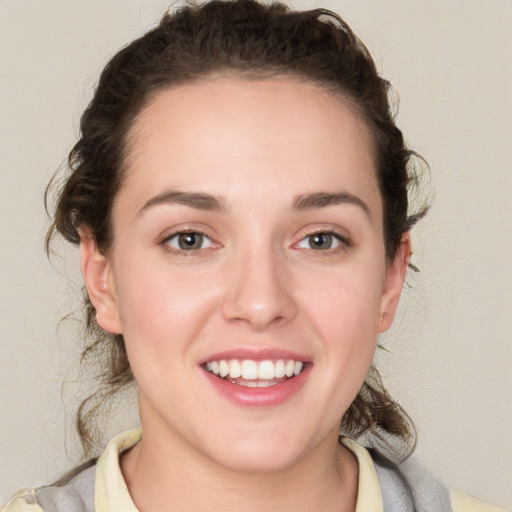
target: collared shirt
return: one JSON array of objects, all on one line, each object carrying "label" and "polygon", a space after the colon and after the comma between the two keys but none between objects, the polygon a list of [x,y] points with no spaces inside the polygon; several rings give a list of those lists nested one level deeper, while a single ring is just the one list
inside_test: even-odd
[{"label": "collared shirt", "polygon": [[[104,452],[97,462],[95,470],[94,499],[96,512],[139,512],[132,500],[120,468],[119,457],[121,453],[135,445],[141,438],[143,432],[139,429],[126,432],[117,436],[109,442]],[[379,480],[375,466],[371,456],[367,449],[351,439],[343,438],[342,443],[356,456],[359,466],[357,503],[355,512],[384,512],[383,497]],[[38,502],[37,495],[38,489],[20,491],[2,508],[1,512],[46,512]],[[450,497],[453,512],[506,512],[505,509],[485,504],[465,494],[451,490]],[[61,507],[55,507],[55,510],[67,510]]]}]

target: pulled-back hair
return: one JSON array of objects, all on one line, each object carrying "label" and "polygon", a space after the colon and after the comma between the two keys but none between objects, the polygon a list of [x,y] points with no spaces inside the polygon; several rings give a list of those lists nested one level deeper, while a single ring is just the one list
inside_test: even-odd
[{"label": "pulled-back hair", "polygon": [[[80,138],[69,155],[67,173],[63,186],[57,191],[54,218],[47,236],[48,247],[56,231],[73,244],[80,244],[80,228],[88,227],[100,251],[107,254],[112,242],[112,205],[123,178],[124,163],[128,150],[128,135],[136,117],[155,94],[165,88],[218,75],[232,75],[252,80],[276,76],[289,76],[321,87],[349,102],[369,127],[372,137],[376,174],[383,202],[383,232],[387,259],[391,261],[400,245],[401,237],[426,213],[426,206],[416,212],[408,212],[408,189],[415,184],[416,174],[408,167],[413,153],[405,147],[402,134],[395,124],[388,100],[389,83],[379,76],[368,50],[339,16],[323,9],[295,12],[280,3],[264,5],[252,0],[214,1],[202,5],[190,4],[164,16],[156,27],[118,52],[104,69],[93,97],[81,119]],[[97,438],[93,421],[106,404],[134,379],[126,353],[123,337],[103,331],[97,324],[93,305],[85,293],[86,345],[81,358],[95,360],[99,366],[99,387],[95,393],[82,402],[77,413],[77,428],[86,452],[94,451]],[[403,440],[405,446],[414,447],[414,426],[404,411],[386,392],[376,369],[372,368],[361,390],[341,421],[343,431],[355,437],[367,431],[381,437],[389,434]]]}]

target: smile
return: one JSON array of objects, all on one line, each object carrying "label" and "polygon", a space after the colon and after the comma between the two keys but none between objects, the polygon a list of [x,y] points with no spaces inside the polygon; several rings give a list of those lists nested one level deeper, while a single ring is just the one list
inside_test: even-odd
[{"label": "smile", "polygon": [[214,375],[231,383],[247,387],[258,387],[260,388],[273,386],[286,381],[300,374],[306,366],[302,361],[290,359],[265,360],[259,361],[248,359],[241,360],[235,359],[222,359],[220,360],[208,361],[203,366],[205,370]]}]

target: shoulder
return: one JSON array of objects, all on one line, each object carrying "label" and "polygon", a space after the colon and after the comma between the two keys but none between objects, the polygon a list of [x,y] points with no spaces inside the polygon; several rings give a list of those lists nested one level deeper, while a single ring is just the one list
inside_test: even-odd
[{"label": "shoulder", "polygon": [[19,491],[2,507],[0,512],[94,512],[94,497],[95,477],[96,467],[93,461],[78,468],[55,484],[32,489]]},{"label": "shoulder", "polygon": [[[381,504],[378,509],[384,512],[399,510],[404,511],[414,510],[420,512],[508,512],[504,509],[483,503],[470,496],[455,490],[450,491],[447,487],[426,469],[413,457],[409,458],[402,462],[392,462],[376,449],[367,449],[354,441],[343,437],[341,442],[356,455],[359,465],[360,490],[371,477],[377,477]],[[377,492],[374,488],[373,495]]]},{"label": "shoulder", "polygon": [[27,490],[29,489],[25,489],[18,492],[1,508],[1,512],[44,512],[40,505],[37,503],[37,499],[35,495],[36,489]]},{"label": "shoulder", "polygon": [[[33,489],[24,489],[15,494],[4,506],[0,508],[0,512],[94,512],[97,500],[102,504],[107,503],[109,494],[116,492],[121,494],[124,502],[131,504],[128,492],[124,483],[119,466],[119,454],[139,441],[142,435],[141,429],[121,433],[109,442],[104,452],[98,460],[92,460],[76,468],[52,485],[38,487]],[[119,509],[124,511],[135,510],[133,505]],[[125,491],[120,493],[120,487]]]},{"label": "shoulder", "polygon": [[453,512],[507,512],[506,509],[488,504],[482,502],[471,496],[456,490],[452,490],[450,494]]}]

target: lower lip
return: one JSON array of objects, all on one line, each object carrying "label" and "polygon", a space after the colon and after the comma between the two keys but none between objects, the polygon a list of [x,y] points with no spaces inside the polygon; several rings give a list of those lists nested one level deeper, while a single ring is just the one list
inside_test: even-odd
[{"label": "lower lip", "polygon": [[278,405],[292,398],[302,387],[307,379],[312,365],[308,364],[306,368],[298,375],[279,384],[262,388],[251,388],[231,383],[212,374],[203,369],[202,370],[206,377],[215,389],[223,396],[237,405],[246,406],[257,406],[261,407]]}]

